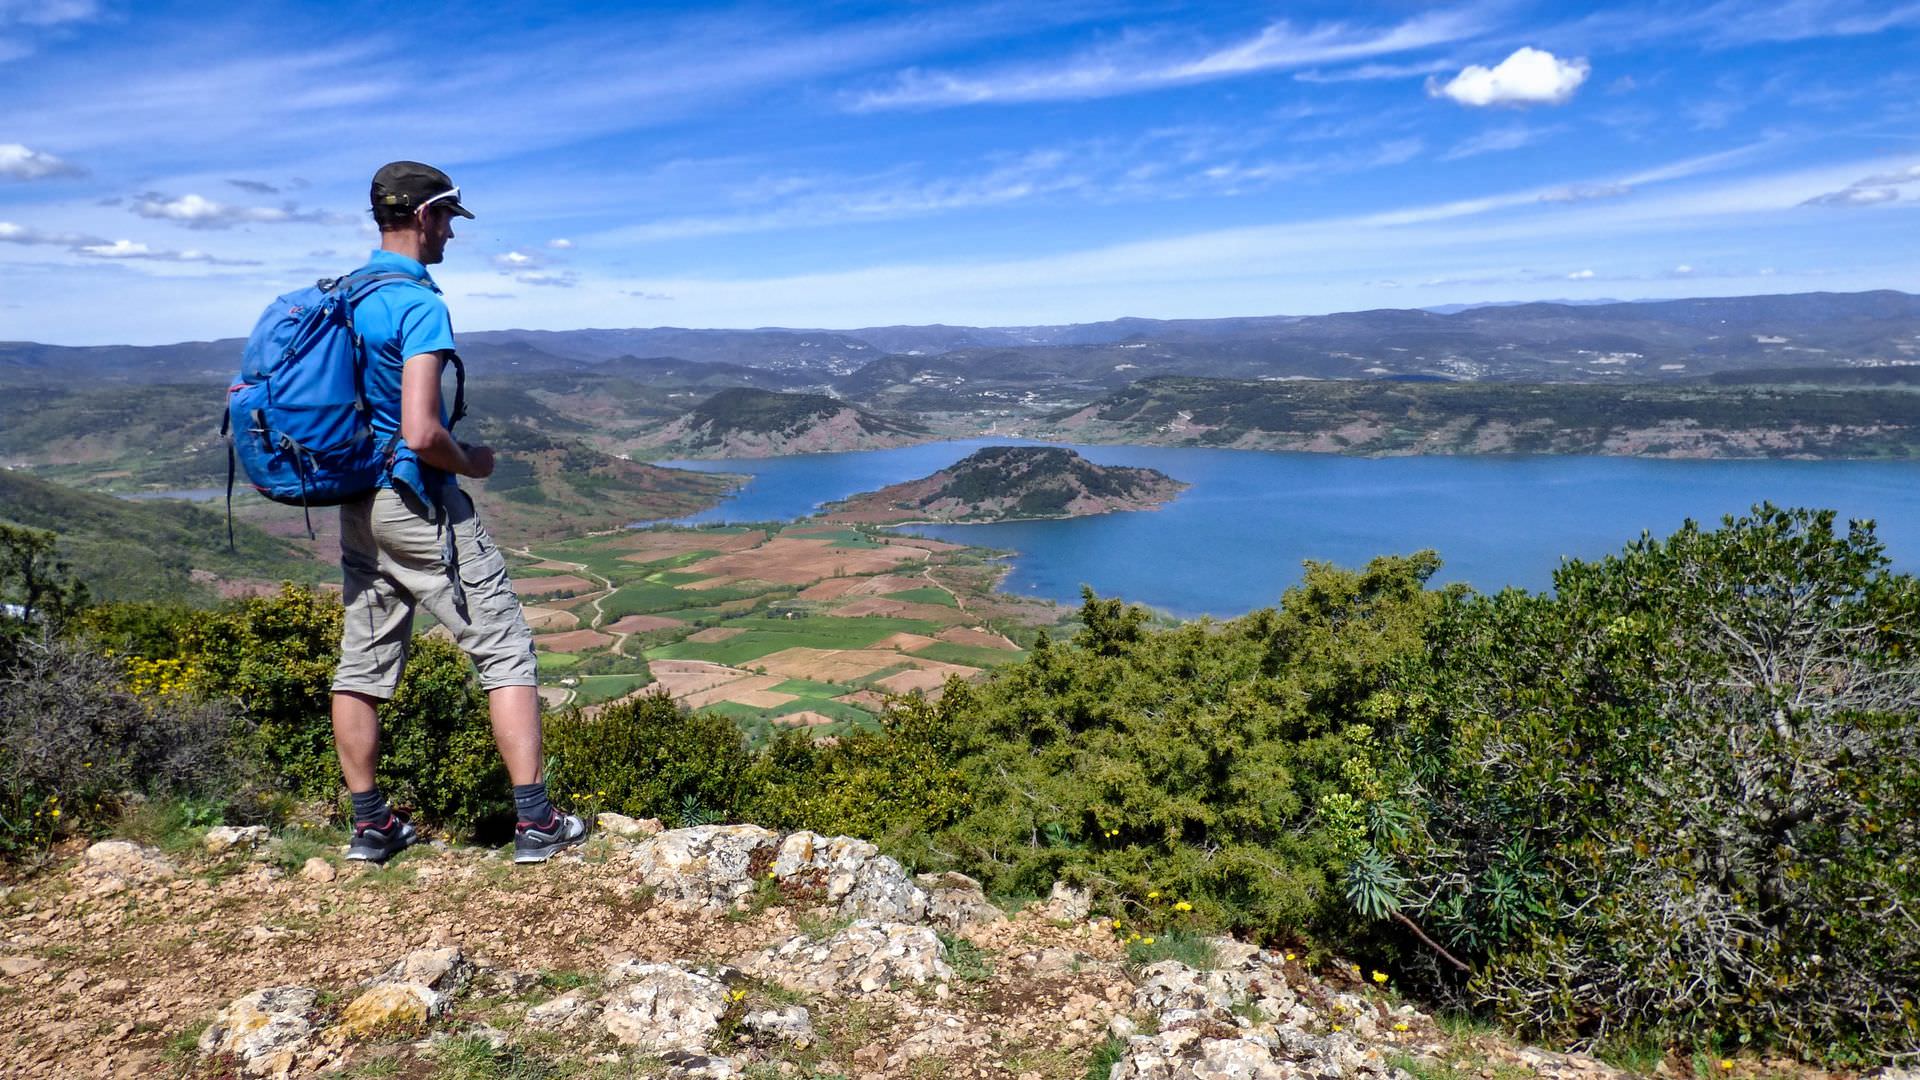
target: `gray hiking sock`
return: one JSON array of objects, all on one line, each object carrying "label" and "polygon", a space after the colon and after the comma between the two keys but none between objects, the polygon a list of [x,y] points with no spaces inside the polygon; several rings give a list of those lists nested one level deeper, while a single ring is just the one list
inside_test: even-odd
[{"label": "gray hiking sock", "polygon": [[544,781],[531,784],[513,786],[513,795],[519,823],[545,827],[555,815]]},{"label": "gray hiking sock", "polygon": [[352,803],[352,817],[355,823],[368,823],[378,826],[385,822],[392,811],[383,792],[377,787],[364,792],[350,792]]}]

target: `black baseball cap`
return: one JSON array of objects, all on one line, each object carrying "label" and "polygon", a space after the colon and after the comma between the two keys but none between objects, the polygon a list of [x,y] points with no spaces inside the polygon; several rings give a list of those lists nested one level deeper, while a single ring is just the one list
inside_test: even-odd
[{"label": "black baseball cap", "polygon": [[373,177],[370,193],[371,204],[375,207],[394,207],[411,212],[427,205],[444,205],[454,214],[472,219],[475,215],[461,204],[459,189],[444,172],[429,165],[411,161],[395,161],[382,166]]}]

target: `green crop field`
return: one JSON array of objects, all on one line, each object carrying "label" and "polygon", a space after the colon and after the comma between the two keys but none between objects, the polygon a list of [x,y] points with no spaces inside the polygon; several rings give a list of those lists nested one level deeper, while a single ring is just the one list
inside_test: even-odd
[{"label": "green crop field", "polygon": [[578,685],[575,689],[575,702],[582,705],[591,705],[613,700],[648,685],[653,681],[651,675],[642,673],[625,674],[587,675],[578,677]]},{"label": "green crop field", "polygon": [[958,608],[958,600],[946,589],[929,586],[884,594],[885,598],[906,602],[936,605]]},{"label": "green crop field", "polygon": [[647,650],[648,658],[695,659],[737,666],[781,650],[798,647],[835,650],[866,648],[894,633],[906,632],[932,635],[941,627],[921,620],[873,617],[849,618],[814,616],[792,620],[747,617],[728,620],[726,626],[746,632],[723,641],[706,643],[683,641]]},{"label": "green crop field", "polygon": [[1025,653],[992,648],[940,642],[914,651],[913,655],[932,660],[975,667],[992,667],[1016,661],[1023,657]]}]

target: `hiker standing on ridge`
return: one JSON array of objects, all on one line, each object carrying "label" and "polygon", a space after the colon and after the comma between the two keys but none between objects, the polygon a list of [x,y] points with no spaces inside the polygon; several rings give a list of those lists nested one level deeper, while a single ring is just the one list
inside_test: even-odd
[{"label": "hiker standing on ridge", "polygon": [[400,160],[383,166],[373,178],[369,200],[382,243],[357,275],[399,273],[414,280],[397,280],[367,293],[354,310],[354,325],[365,346],[364,396],[375,438],[392,449],[377,490],[341,505],[341,539],[345,613],[340,659],[332,686],[331,713],[337,751],[353,803],[353,834],[347,858],[379,863],[418,840],[405,816],[395,813],[374,780],[380,744],[376,706],[394,695],[404,669],[415,610],[422,605],[444,624],[478,669],[488,700],[493,732],[513,784],[517,817],[515,862],[539,862],[586,837],[584,820],[553,808],[543,781],[542,729],[532,635],[500,554],[456,477],[486,478],[495,467],[492,449],[455,442],[443,404],[440,379],[444,363],[457,363],[447,306],[425,267],[441,262],[455,216],[473,219],[447,175],[429,165]]}]

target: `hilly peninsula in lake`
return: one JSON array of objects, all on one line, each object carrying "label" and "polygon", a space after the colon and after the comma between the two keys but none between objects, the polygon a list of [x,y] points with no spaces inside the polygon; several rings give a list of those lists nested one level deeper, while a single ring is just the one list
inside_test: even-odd
[{"label": "hilly peninsula in lake", "polygon": [[1012,520],[1076,517],[1116,511],[1154,509],[1190,486],[1154,469],[1098,465],[1063,447],[1001,446],[984,448],[925,478],[896,484],[829,505],[824,515],[828,520],[855,523],[956,522],[979,523]]},{"label": "hilly peninsula in lake", "polygon": [[883,449],[927,441],[932,433],[920,424],[883,417],[827,395],[777,392],[738,386],[718,392],[641,443],[655,453],[692,457],[754,458],[818,452]]}]

